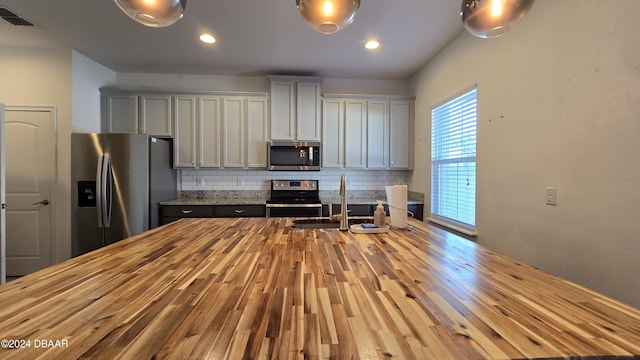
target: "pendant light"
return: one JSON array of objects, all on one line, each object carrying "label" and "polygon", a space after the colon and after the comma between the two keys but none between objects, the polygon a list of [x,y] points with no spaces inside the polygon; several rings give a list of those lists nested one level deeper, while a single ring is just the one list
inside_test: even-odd
[{"label": "pendant light", "polygon": [[535,0],[463,0],[461,7],[461,14],[462,20],[467,31],[476,36],[483,38],[495,38],[503,35],[510,30],[510,24],[525,15],[531,8]]},{"label": "pendant light", "polygon": [[174,23],[181,18],[186,7],[186,0],[114,0],[121,10],[131,18],[137,22],[146,26],[158,28],[168,26]]},{"label": "pendant light", "polygon": [[332,34],[343,29],[352,23],[360,6],[360,0],[296,0],[297,7],[300,15],[311,28],[323,34]]}]

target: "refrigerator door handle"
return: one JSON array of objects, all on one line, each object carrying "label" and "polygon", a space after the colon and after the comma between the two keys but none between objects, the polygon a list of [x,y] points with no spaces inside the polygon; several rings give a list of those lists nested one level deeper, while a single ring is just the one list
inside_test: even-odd
[{"label": "refrigerator door handle", "polygon": [[104,203],[103,194],[104,194],[103,187],[103,169],[104,155],[99,155],[98,157],[96,173],[96,204],[97,222],[98,228],[104,228],[103,219],[103,201]]},{"label": "refrigerator door handle", "polygon": [[113,177],[113,172],[112,167],[111,160],[109,155],[104,155],[105,157],[103,176],[104,176],[104,207],[103,205],[104,218],[103,222],[105,228],[109,228],[111,220],[112,210]]}]

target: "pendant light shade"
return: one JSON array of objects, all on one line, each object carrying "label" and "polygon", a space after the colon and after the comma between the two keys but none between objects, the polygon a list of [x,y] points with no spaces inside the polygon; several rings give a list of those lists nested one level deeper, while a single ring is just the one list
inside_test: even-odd
[{"label": "pendant light shade", "polygon": [[535,0],[463,0],[461,7],[461,14],[462,20],[467,31],[476,36],[483,38],[495,38],[503,35],[510,30],[510,24],[525,15],[531,8]]},{"label": "pendant light shade", "polygon": [[163,27],[168,26],[174,23],[182,17],[186,6],[186,0],[114,0],[121,10],[131,18],[137,22],[146,26],[153,27]]},{"label": "pendant light shade", "polygon": [[311,28],[323,34],[331,34],[340,31],[352,23],[360,6],[360,0],[296,0],[297,7],[300,15]]}]

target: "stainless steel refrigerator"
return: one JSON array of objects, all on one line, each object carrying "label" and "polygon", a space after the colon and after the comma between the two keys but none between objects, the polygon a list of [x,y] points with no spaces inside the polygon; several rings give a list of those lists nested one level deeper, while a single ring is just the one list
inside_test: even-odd
[{"label": "stainless steel refrigerator", "polygon": [[75,133],[71,135],[72,170],[72,256],[77,256],[140,233],[159,225],[158,202],[177,198],[177,179],[176,172],[172,167],[172,145],[170,140],[150,137],[145,134],[103,134],[93,133],[87,134]]}]

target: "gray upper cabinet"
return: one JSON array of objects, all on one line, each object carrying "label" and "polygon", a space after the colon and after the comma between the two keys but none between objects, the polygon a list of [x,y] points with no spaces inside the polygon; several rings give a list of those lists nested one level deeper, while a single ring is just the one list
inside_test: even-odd
[{"label": "gray upper cabinet", "polygon": [[245,156],[245,143],[244,139],[245,131],[245,114],[244,99],[241,97],[226,97],[223,99],[222,118],[223,127],[222,134],[222,141],[224,148],[223,163],[223,167],[228,168],[243,168]]},{"label": "gray upper cabinet", "polygon": [[174,118],[175,122],[174,151],[174,167],[179,168],[219,168],[221,155],[220,132],[221,123],[220,118],[221,99],[217,96],[174,95]]},{"label": "gray upper cabinet", "polygon": [[392,100],[389,105],[390,131],[390,137],[389,152],[390,160],[389,167],[392,169],[413,169],[413,141],[412,101],[408,100]]},{"label": "gray upper cabinet", "polygon": [[266,96],[223,97],[223,113],[222,117],[224,153],[222,167],[227,168],[267,168],[267,163],[266,151],[267,147],[267,131],[268,127],[267,106],[268,100]]},{"label": "gray upper cabinet", "polygon": [[321,143],[322,147],[322,168],[340,168],[344,167],[344,100],[340,99],[324,99],[322,105],[322,114],[323,119],[322,124],[323,135]]},{"label": "gray upper cabinet", "polygon": [[[267,164],[266,144],[268,140],[269,126],[269,95],[263,92],[175,91],[141,93],[135,90],[109,89],[101,89],[101,103],[102,131],[114,133],[145,133],[159,137],[172,137],[174,146],[174,168],[266,168]],[[308,92],[307,88],[301,83],[301,96]],[[291,96],[297,94],[293,83]]]},{"label": "gray upper cabinet", "polygon": [[366,168],[367,101],[360,99],[327,98],[323,100],[323,133],[322,142],[323,154],[322,156],[324,168]]},{"label": "gray upper cabinet", "polygon": [[267,168],[267,153],[268,127],[269,123],[268,118],[268,98],[265,96],[255,96],[246,98],[246,159],[245,166],[249,168]]},{"label": "gray upper cabinet", "polygon": [[310,77],[284,76],[269,76],[271,94],[270,99],[270,117],[271,121],[270,132],[270,139],[285,140],[320,140],[321,136],[321,79]]},{"label": "gray upper cabinet", "polygon": [[221,165],[221,121],[220,117],[221,99],[219,96],[198,96],[198,103],[197,128],[196,132],[197,142],[196,147],[199,167],[204,168],[219,168]]},{"label": "gray upper cabinet", "polygon": [[366,168],[366,143],[367,107],[367,100],[346,99],[345,104],[345,167],[350,168]]},{"label": "gray upper cabinet", "polygon": [[172,103],[170,95],[150,95],[133,93],[130,91],[103,91],[101,95],[102,99],[102,126],[103,132],[116,133],[145,133],[159,137],[171,137],[173,128],[172,121]]},{"label": "gray upper cabinet", "polygon": [[413,141],[411,136],[413,132],[412,109],[413,100],[404,98],[380,96],[344,97],[340,95],[331,94],[325,96],[322,102],[323,110],[322,116],[323,128],[322,144],[323,148],[323,168],[346,168],[389,169],[403,170],[412,168],[413,161],[412,152]]},{"label": "gray upper cabinet", "polygon": [[138,107],[138,95],[103,93],[101,96],[102,100],[102,113],[103,118],[102,123],[103,132],[116,133],[140,133]]},{"label": "gray upper cabinet", "polygon": [[389,124],[388,101],[384,100],[367,100],[367,106],[368,110],[367,119],[367,167],[371,169],[382,169],[389,168]]},{"label": "gray upper cabinet", "polygon": [[140,111],[140,117],[139,121],[141,132],[160,137],[172,137],[173,126],[172,123],[172,97],[169,95],[142,95],[139,97]]},{"label": "gray upper cabinet", "polygon": [[175,168],[266,168],[266,147],[268,127],[268,118],[267,114],[268,98],[265,94],[254,95],[248,94],[221,93],[219,96],[211,95],[194,96],[186,95],[174,96],[175,127],[174,144]]},{"label": "gray upper cabinet", "polygon": [[268,76],[271,93],[206,91],[202,92],[186,91],[163,92],[110,89],[101,89],[102,131],[116,133],[144,133],[160,137],[172,137],[174,141],[174,164],[176,168],[267,168],[266,146],[267,140],[307,140],[322,141],[322,168],[413,169],[413,99],[404,96],[326,94],[321,97],[321,78],[298,76]]},{"label": "gray upper cabinet", "polygon": [[296,138],[294,101],[295,97],[295,84],[290,81],[275,81],[271,80],[271,120],[270,139],[290,139],[292,140]]},{"label": "gray upper cabinet", "polygon": [[315,81],[298,81],[296,84],[296,120],[297,118],[296,126],[297,130],[296,135],[297,140],[320,140],[321,136],[321,123],[320,80]]},{"label": "gray upper cabinet", "polygon": [[201,135],[201,127],[199,123],[197,107],[198,107],[198,101],[196,96],[184,95],[186,96],[175,96],[173,100],[174,104],[174,124],[175,128],[174,133],[174,168],[199,168],[202,163],[201,152],[199,138]]}]

